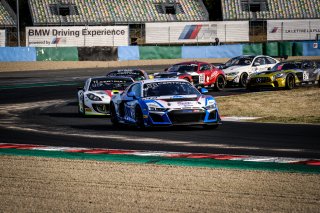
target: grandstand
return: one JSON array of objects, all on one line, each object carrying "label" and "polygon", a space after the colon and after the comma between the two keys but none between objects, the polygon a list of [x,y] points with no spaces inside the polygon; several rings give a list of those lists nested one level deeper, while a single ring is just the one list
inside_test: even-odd
[{"label": "grandstand", "polygon": [[29,0],[29,6],[34,25],[90,25],[125,24],[136,24],[150,22],[169,22],[192,21],[209,21],[209,16],[205,6],[201,0]]},{"label": "grandstand", "polygon": [[10,7],[5,0],[1,0],[0,3],[0,27],[15,27],[16,25],[16,16]]},{"label": "grandstand", "polygon": [[320,18],[320,0],[221,0],[222,6],[223,16],[223,20],[256,20],[279,19],[315,19]]}]

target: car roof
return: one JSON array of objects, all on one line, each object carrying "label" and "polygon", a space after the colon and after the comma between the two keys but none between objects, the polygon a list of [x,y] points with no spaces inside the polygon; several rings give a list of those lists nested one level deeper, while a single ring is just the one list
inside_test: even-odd
[{"label": "car roof", "polygon": [[160,78],[156,79],[151,79],[140,81],[142,84],[151,83],[163,82],[167,81],[180,82],[188,82],[185,80],[181,79],[165,78]]},{"label": "car roof", "polygon": [[134,81],[133,80],[131,77],[123,76],[98,76],[96,77],[91,77],[91,80],[103,80],[114,79],[121,80],[119,79],[126,80],[130,80]]},{"label": "car roof", "polygon": [[210,64],[208,62],[198,61],[186,61],[188,62],[183,62],[175,64],[173,65],[177,65],[190,64],[197,64],[201,63]]}]

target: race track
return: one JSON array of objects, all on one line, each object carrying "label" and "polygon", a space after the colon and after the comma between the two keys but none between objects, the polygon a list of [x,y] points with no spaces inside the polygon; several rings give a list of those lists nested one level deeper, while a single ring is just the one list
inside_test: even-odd
[{"label": "race track", "polygon": [[[225,122],[216,130],[205,130],[199,127],[185,127],[157,128],[144,131],[139,131],[133,128],[117,129],[113,128],[108,117],[96,117],[82,118],[77,113],[77,104],[76,99],[77,87],[89,76],[103,75],[109,70],[101,69],[84,70],[24,72],[0,73],[0,101],[0,110],[1,114],[0,125],[1,143],[42,144],[40,145],[119,149],[125,149],[179,152],[228,154],[285,157],[306,158],[319,158],[320,154],[319,133],[320,125],[296,125],[229,122]],[[212,96],[238,94],[246,92],[244,89],[230,88],[222,92],[210,92]],[[160,71],[164,67],[158,66],[144,68],[150,72]]]}]

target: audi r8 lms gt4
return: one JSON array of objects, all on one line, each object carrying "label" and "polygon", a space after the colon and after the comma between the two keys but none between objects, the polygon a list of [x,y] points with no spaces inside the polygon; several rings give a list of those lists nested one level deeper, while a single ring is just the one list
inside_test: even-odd
[{"label": "audi r8 lms gt4", "polygon": [[300,61],[291,61],[281,62],[277,64],[269,71],[254,74],[250,76],[248,80],[247,87],[250,90],[255,90],[261,88],[282,88],[291,89],[298,85],[302,85],[319,84],[320,72],[320,65],[313,61],[305,60]]},{"label": "audi r8 lms gt4", "polygon": [[185,62],[173,65],[167,69],[163,72],[157,73],[154,74],[154,78],[175,78],[184,79],[194,84],[198,88],[205,87],[214,89],[218,91],[222,90],[225,87],[226,81],[225,75],[223,71],[217,68],[213,65],[205,62],[193,61],[191,62]]},{"label": "audi r8 lms gt4", "polygon": [[261,55],[257,56],[249,55],[242,55],[244,56],[240,56],[232,58],[227,62],[224,64],[218,67],[222,68],[226,75],[228,85],[229,84],[234,85],[238,85],[241,87],[245,87],[246,85],[248,76],[254,73],[255,73],[267,70],[271,68],[276,64],[280,62],[278,60],[268,56]]},{"label": "audi r8 lms gt4", "polygon": [[[128,87],[123,93],[114,95],[112,98],[110,106],[110,115],[111,121],[114,126],[118,126],[120,124],[129,124],[134,125],[140,128],[155,126],[188,125],[201,125],[206,128],[217,128],[221,120],[218,112],[218,108],[215,99],[211,96],[202,94],[190,83],[181,79],[153,79],[137,82],[136,82]],[[203,93],[208,92],[206,88],[200,88]]]},{"label": "audi r8 lms gt4", "polygon": [[122,69],[120,70],[115,70],[108,73],[107,74],[106,76],[123,76],[132,78],[135,81],[145,80],[148,79],[153,78],[152,75],[149,76],[146,71],[139,69]]},{"label": "audi r8 lms gt4", "polygon": [[113,77],[95,77],[87,79],[83,88],[78,88],[78,112],[82,115],[105,115],[109,114],[110,102],[113,95],[125,90],[128,86],[134,82],[132,78],[128,77],[119,77],[115,76]]}]

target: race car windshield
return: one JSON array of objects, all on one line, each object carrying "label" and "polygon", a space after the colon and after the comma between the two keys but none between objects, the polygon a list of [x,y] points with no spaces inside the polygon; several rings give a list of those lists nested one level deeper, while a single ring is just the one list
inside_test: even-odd
[{"label": "race car windshield", "polygon": [[233,58],[226,62],[225,67],[228,68],[226,67],[237,66],[246,66],[251,64],[253,59],[255,58],[253,57],[237,57]]},{"label": "race car windshield", "polygon": [[198,70],[198,65],[194,64],[182,64],[178,65],[174,65],[167,70],[170,72],[194,72]]},{"label": "race car windshield", "polygon": [[139,70],[117,70],[119,71],[114,71],[107,74],[107,76],[121,76],[130,77],[135,81],[145,80],[146,79],[143,72]]},{"label": "race car windshield", "polygon": [[90,91],[105,90],[124,90],[134,81],[127,79],[114,79],[108,80],[104,79],[95,79],[97,80],[92,80],[90,85],[89,88]]},{"label": "race car windshield", "polygon": [[145,97],[163,96],[182,95],[200,95],[199,91],[193,87],[190,83],[186,82],[164,81],[166,82],[159,82],[147,83],[143,85],[144,98]]},{"label": "race car windshield", "polygon": [[277,64],[273,67],[272,67],[271,71],[277,71],[286,70],[295,69],[299,68],[299,65],[294,63],[279,63]]}]

